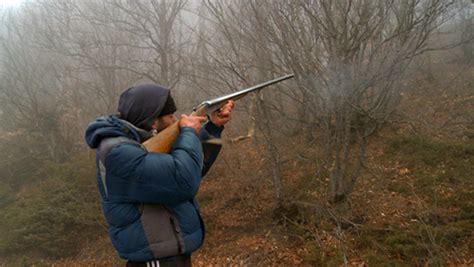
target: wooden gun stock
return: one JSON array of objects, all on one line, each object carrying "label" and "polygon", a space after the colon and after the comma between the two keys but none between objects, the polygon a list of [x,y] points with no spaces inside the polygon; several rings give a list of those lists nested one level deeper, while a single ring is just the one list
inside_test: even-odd
[{"label": "wooden gun stock", "polygon": [[154,136],[143,143],[146,149],[150,152],[166,153],[170,153],[177,138],[180,132],[179,121],[177,121],[172,124],[160,132],[155,136]]},{"label": "wooden gun stock", "polygon": [[[177,138],[180,132],[179,120],[178,120],[166,128],[161,131],[156,135],[152,137],[143,143],[145,147],[149,152],[166,153],[170,153]],[[205,107],[202,107],[197,110],[190,115],[192,116],[205,116],[207,111]]]}]

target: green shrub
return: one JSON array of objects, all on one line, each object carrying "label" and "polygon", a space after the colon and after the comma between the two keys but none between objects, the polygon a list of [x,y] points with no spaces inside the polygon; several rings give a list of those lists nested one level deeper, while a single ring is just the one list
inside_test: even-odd
[{"label": "green shrub", "polygon": [[364,257],[370,266],[410,266],[414,264],[422,264],[428,262],[431,258],[430,251],[436,250],[428,241],[420,236],[427,233],[418,225],[414,225],[410,228],[404,229],[385,229],[368,226],[363,227],[357,240],[357,248],[363,252]]},{"label": "green shrub", "polygon": [[323,249],[317,244],[311,241],[307,246],[309,254],[304,258],[305,262],[309,263],[314,266],[340,266],[344,264],[344,260],[342,250],[334,247],[327,247]]},{"label": "green shrub", "polygon": [[[410,167],[417,167],[421,163],[422,163],[428,166],[434,167],[443,162],[449,162],[462,161],[470,158],[474,156],[474,145],[470,144],[454,144],[437,142],[425,137],[400,137],[390,140],[388,151],[389,155],[397,155],[403,163]],[[465,165],[461,163],[456,166]]]},{"label": "green shrub", "polygon": [[438,230],[442,237],[440,242],[447,247],[457,246],[465,240],[463,239],[469,238],[474,227],[474,221],[464,220],[454,222],[438,227]]},{"label": "green shrub", "polygon": [[39,181],[36,172],[45,162],[46,155],[37,149],[38,143],[31,143],[27,140],[20,138],[23,136],[16,136],[9,138],[0,138],[0,150],[2,154],[2,160],[0,160],[0,172],[1,174],[0,181],[3,185],[5,190],[8,186],[8,193],[12,196],[26,184]]},{"label": "green shrub", "polygon": [[388,266],[392,267],[398,266],[396,267],[405,266],[411,266],[411,264],[404,262],[400,259],[395,258],[391,258],[387,255],[383,253],[378,253],[370,250],[363,253],[363,257],[368,266]]},{"label": "green shrub", "polygon": [[8,184],[4,183],[0,183],[0,209],[10,204],[14,201],[14,198],[11,187]]},{"label": "green shrub", "polygon": [[52,257],[66,256],[75,252],[79,240],[86,238],[88,234],[103,231],[100,225],[102,219],[94,174],[94,163],[87,160],[74,160],[64,164],[58,164],[50,163],[37,172],[47,176],[42,181],[25,187],[17,194],[15,202],[3,209],[1,214],[0,231],[0,254],[5,255],[23,254]]},{"label": "green shrub", "polygon": [[460,211],[456,213],[456,220],[469,220],[474,221],[474,190],[467,188],[466,191],[459,190],[454,194],[449,197],[444,198],[440,198],[438,204],[441,208],[448,209],[456,209]]},{"label": "green shrub", "polygon": [[304,260],[309,263],[315,266],[323,266],[325,261],[325,254],[321,248],[320,247],[320,246],[315,243],[311,242],[309,242],[307,246],[306,246],[308,250],[308,255],[306,256]]},{"label": "green shrub", "polygon": [[384,243],[392,254],[401,256],[407,259],[422,258],[428,256],[428,252],[425,247],[425,244],[417,237],[413,235],[407,231],[401,231],[399,232],[395,232],[388,236],[384,242]]},{"label": "green shrub", "polygon": [[409,195],[413,192],[412,191],[408,184],[397,182],[396,183],[392,183],[388,184],[388,190],[399,193],[403,195]]}]

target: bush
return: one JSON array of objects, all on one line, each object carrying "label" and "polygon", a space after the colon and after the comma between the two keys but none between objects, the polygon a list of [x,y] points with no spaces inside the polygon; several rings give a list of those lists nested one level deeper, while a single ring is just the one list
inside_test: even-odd
[{"label": "bush", "polygon": [[304,260],[314,266],[342,266],[344,263],[344,258],[340,249],[333,247],[327,247],[326,249],[322,249],[318,244],[312,242],[307,245],[308,253]]},{"label": "bush", "polygon": [[55,257],[70,255],[78,248],[77,243],[88,234],[101,232],[100,225],[102,221],[98,195],[94,175],[94,163],[88,160],[75,160],[62,164],[49,163],[37,172],[45,176],[41,181],[24,187],[16,196],[16,201],[2,210],[0,226],[0,254],[5,255],[17,255],[15,254]]},{"label": "bush", "polygon": [[[409,167],[416,167],[421,162],[428,166],[434,167],[443,162],[453,162],[466,160],[474,156],[474,145],[470,144],[453,144],[438,142],[432,140],[428,138],[420,137],[399,137],[390,141],[388,152],[393,155],[399,155],[402,162],[406,164]],[[456,164],[456,166],[463,166],[462,162],[461,164]]]},{"label": "bush", "polygon": [[461,244],[467,239],[471,236],[472,229],[474,229],[474,221],[464,220],[454,222],[438,227],[442,237],[441,243],[447,247],[459,246]]},{"label": "bush", "polygon": [[[414,225],[409,228],[398,228],[384,229],[367,225],[361,228],[360,235],[357,240],[358,251],[363,251],[364,258],[369,264],[369,266],[388,266],[421,265],[433,259],[432,258],[430,252],[436,249],[432,244],[428,242],[424,236],[425,232],[421,225]],[[435,231],[434,227],[429,229]]]},{"label": "bush", "polygon": [[425,247],[426,245],[420,239],[420,238],[407,231],[397,231],[389,235],[384,242],[386,246],[391,253],[391,254],[400,256],[407,259],[424,258],[428,256],[428,252]]},{"label": "bush", "polygon": [[[38,142],[31,142],[22,138],[22,135],[5,138],[0,138],[0,151],[2,151],[2,160],[0,160],[0,168],[2,189],[0,189],[0,197],[9,197],[6,194],[12,196],[26,184],[38,181],[38,176],[34,175],[37,173],[39,167],[45,163],[46,157],[43,152],[38,149]],[[3,192],[5,195],[1,196]]]}]

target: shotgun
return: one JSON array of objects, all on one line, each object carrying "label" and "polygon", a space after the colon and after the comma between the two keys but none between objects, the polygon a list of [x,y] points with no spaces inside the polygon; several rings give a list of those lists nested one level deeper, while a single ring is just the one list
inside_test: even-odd
[{"label": "shotgun", "polygon": [[[223,106],[230,100],[236,101],[250,93],[256,91],[273,84],[292,78],[295,74],[290,74],[259,84],[249,88],[245,89],[203,102],[194,108],[194,112],[190,116],[204,116],[217,110]],[[169,153],[171,151],[180,131],[179,125],[179,121],[177,121],[143,143],[146,149],[150,152]]]}]

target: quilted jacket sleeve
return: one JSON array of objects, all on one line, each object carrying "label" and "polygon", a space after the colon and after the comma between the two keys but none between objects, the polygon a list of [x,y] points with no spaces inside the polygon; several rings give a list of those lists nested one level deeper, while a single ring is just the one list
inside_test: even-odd
[{"label": "quilted jacket sleeve", "polygon": [[[202,171],[202,176],[204,176],[209,170],[213,164],[217,157],[221,149],[222,145],[215,145],[204,142],[202,144],[203,149],[204,161],[203,160],[204,165]],[[201,141],[204,141],[213,138],[221,138],[221,134],[224,128],[224,127],[216,125],[209,120],[204,126],[200,133],[200,137]]]}]

